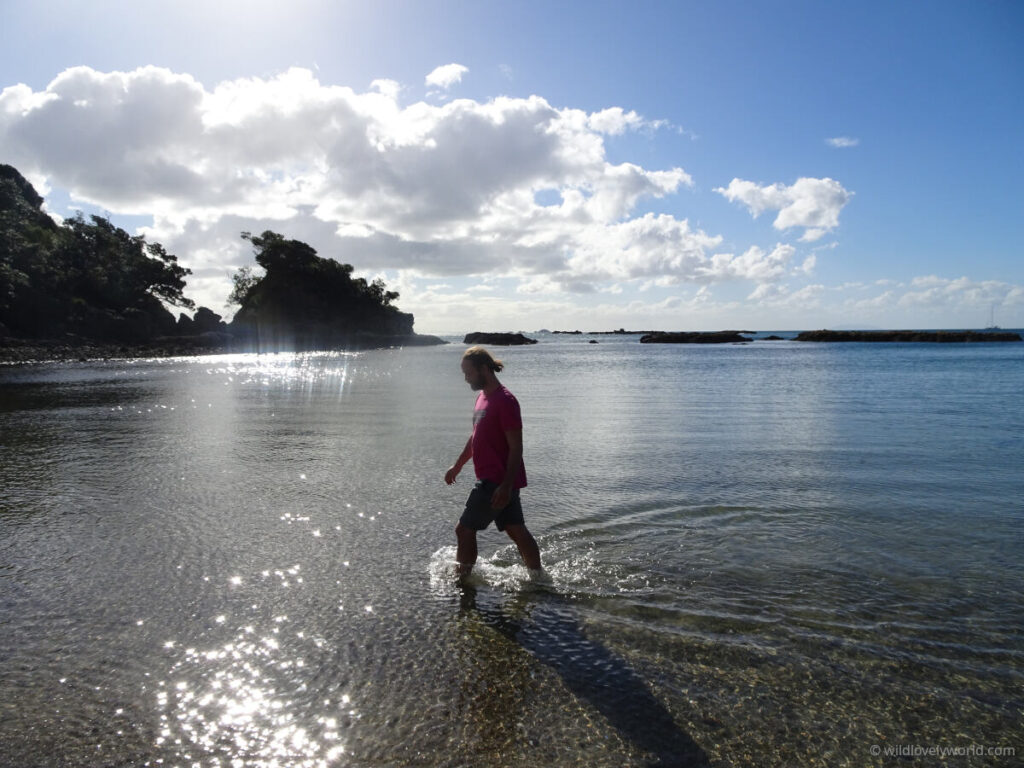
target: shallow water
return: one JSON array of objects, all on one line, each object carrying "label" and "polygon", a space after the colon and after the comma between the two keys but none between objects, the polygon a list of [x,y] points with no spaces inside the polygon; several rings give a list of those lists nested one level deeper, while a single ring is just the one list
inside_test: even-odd
[{"label": "shallow water", "polygon": [[[453,527],[470,486],[469,468],[454,488],[442,479],[468,435],[473,398],[457,368],[462,346],[362,353],[79,363],[0,368],[0,752],[2,765],[403,766],[887,765],[1008,765],[1024,754],[1024,533],[1024,408],[1024,345],[809,345],[786,341],[715,347],[640,346],[635,337],[550,338],[535,347],[504,350],[506,383],[523,404],[529,488],[522,493],[527,520],[541,547],[547,576],[531,580],[507,539],[492,530],[480,535],[482,560],[467,586],[455,585]],[[897,745],[975,750],[954,758],[886,756]],[[982,752],[1015,747],[1018,757]]]}]

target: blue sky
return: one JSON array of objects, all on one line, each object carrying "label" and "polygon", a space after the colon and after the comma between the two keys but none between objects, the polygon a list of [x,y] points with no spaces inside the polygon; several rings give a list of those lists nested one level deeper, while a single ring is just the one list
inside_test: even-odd
[{"label": "blue sky", "polygon": [[0,7],[0,158],[23,171],[44,194],[54,215],[99,211],[163,244],[193,270],[189,295],[222,312],[234,270],[252,260],[237,233],[271,228],[396,286],[419,331],[648,328],[977,327],[994,318],[1002,327],[1024,327],[1024,43],[1024,6],[1017,2],[757,3],[234,2],[5,2]]}]

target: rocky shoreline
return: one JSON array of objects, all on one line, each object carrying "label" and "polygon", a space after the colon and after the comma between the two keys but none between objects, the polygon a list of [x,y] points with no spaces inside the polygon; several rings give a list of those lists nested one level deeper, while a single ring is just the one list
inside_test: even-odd
[{"label": "rocky shoreline", "polygon": [[507,346],[530,345],[538,343],[536,339],[529,338],[520,333],[501,333],[473,332],[466,335],[463,340],[463,344],[487,344],[501,346]]},{"label": "rocky shoreline", "polygon": [[897,331],[842,331],[818,330],[802,332],[795,337],[795,341],[814,342],[926,342],[930,343],[999,342],[1019,342],[1023,339],[1018,333],[995,331],[914,331],[907,330]]},{"label": "rocky shoreline", "polygon": [[416,334],[397,336],[379,336],[368,334],[360,334],[351,338],[349,343],[325,349],[259,349],[237,342],[227,334],[211,333],[188,337],[162,337],[141,343],[127,343],[98,340],[69,335],[62,339],[25,339],[0,337],[0,364],[59,362],[83,362],[95,360],[184,357],[236,353],[267,353],[290,351],[360,351],[398,347],[442,345],[448,343],[435,336]]},{"label": "rocky shoreline", "polygon": [[645,344],[652,343],[681,344],[712,344],[735,343],[748,343],[752,340],[735,331],[720,331],[718,332],[680,332],[674,333],[660,332],[648,334],[641,337],[640,342]]}]

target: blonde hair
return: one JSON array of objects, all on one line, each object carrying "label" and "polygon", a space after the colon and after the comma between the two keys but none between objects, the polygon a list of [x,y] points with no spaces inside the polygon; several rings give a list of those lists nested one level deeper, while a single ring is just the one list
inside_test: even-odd
[{"label": "blonde hair", "polygon": [[502,361],[494,358],[488,350],[481,346],[473,346],[466,350],[462,359],[469,359],[475,367],[487,366],[494,373],[501,372],[505,366]]}]

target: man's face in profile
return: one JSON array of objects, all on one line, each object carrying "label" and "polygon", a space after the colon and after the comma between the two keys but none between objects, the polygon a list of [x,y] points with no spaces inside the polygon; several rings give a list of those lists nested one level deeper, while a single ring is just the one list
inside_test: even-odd
[{"label": "man's face in profile", "polygon": [[464,359],[460,365],[464,374],[464,379],[473,391],[478,391],[484,388],[486,381],[482,368],[474,365],[470,359]]}]

